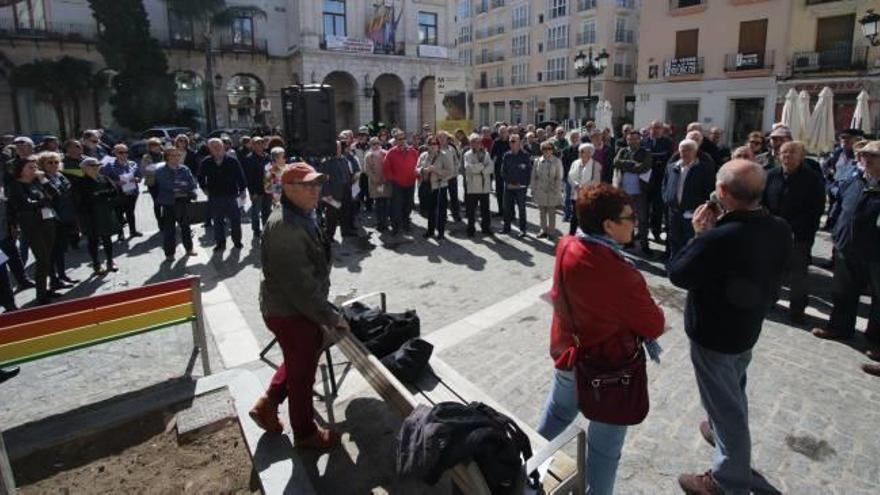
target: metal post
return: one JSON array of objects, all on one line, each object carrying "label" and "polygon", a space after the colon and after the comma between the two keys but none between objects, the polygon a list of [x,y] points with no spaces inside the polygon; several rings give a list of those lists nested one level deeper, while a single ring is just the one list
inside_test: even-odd
[{"label": "metal post", "polygon": [[586,434],[584,430],[580,430],[577,437],[577,457],[576,478],[575,482],[576,488],[576,493],[580,494],[585,493],[586,487],[585,459],[586,447]]},{"label": "metal post", "polygon": [[592,45],[588,50],[588,57],[586,63],[589,64],[586,68],[587,70],[588,86],[587,111],[587,120],[593,120],[592,101],[592,86],[593,56]]},{"label": "metal post", "polygon": [[194,346],[199,349],[200,358],[202,362],[204,376],[211,375],[211,370],[204,323],[204,314],[202,304],[201,295],[200,278],[196,277],[191,281],[193,311],[196,319],[192,322]]},{"label": "metal post", "polygon": [[9,462],[3,439],[2,431],[0,433],[0,495],[13,495],[17,492],[11,466]]}]

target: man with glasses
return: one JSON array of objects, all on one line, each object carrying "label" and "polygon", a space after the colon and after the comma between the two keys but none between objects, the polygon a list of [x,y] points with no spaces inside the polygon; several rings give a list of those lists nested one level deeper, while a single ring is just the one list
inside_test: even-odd
[{"label": "man with glasses", "polygon": [[198,180],[200,185],[208,197],[208,209],[213,217],[215,245],[214,252],[220,252],[226,249],[226,223],[229,219],[232,240],[236,249],[242,249],[241,214],[237,199],[246,195],[246,181],[242,167],[234,155],[227,153],[223,141],[217,138],[210,138],[207,144],[210,155],[203,160],[199,168]]},{"label": "man with glasses", "polygon": [[751,131],[748,136],[747,146],[749,147],[751,151],[756,157],[766,151],[764,147],[764,136],[762,132],[758,131]]},{"label": "man with glasses", "polygon": [[265,227],[261,251],[262,277],[259,295],[261,312],[267,327],[276,336],[285,360],[275,373],[267,390],[257,401],[249,413],[251,418],[267,432],[281,434],[284,430],[278,417],[278,406],[287,398],[295,447],[302,449],[328,450],[339,444],[339,434],[316,424],[312,392],[323,337],[322,326],[348,330],[346,320],[329,301],[331,261],[329,243],[319,227],[316,212],[325,176],[304,162],[288,165],[281,176],[282,192],[281,207],[273,210]]},{"label": "man with glasses", "polygon": [[86,156],[98,159],[100,161],[108,155],[101,144],[99,132],[95,130],[87,130],[83,132],[81,139],[81,143],[83,146],[83,154]]},{"label": "man with glasses", "polygon": [[500,177],[502,184],[500,190],[504,191],[499,197],[503,197],[503,233],[510,233],[514,212],[514,206],[516,206],[519,225],[519,239],[527,236],[526,202],[526,191],[531,183],[532,163],[532,157],[522,149],[520,138],[519,134],[513,134],[509,139],[510,150],[504,154],[501,163]]},{"label": "man with glasses", "polygon": [[406,133],[398,129],[394,136],[395,141],[394,146],[385,156],[383,167],[383,173],[386,180],[390,183],[392,192],[391,201],[391,215],[392,231],[394,235],[398,235],[402,230],[408,234],[411,230],[411,214],[413,207],[416,181],[417,177],[416,170],[419,155],[419,151],[408,143]]}]

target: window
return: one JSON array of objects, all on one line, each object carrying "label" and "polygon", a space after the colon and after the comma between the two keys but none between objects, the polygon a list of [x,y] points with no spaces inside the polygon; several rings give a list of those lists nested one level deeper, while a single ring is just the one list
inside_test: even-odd
[{"label": "window", "polygon": [[323,27],[325,36],[346,36],[346,8],[344,0],[324,0],[323,5]]},{"label": "window", "polygon": [[529,26],[529,4],[522,4],[524,5],[519,5],[513,8],[512,15],[512,29],[517,29]]},{"label": "window", "polygon": [[457,11],[457,15],[459,20],[467,19],[471,17],[472,8],[472,4],[470,0],[463,0],[458,4]]},{"label": "window", "polygon": [[493,82],[493,87],[504,87],[504,78],[503,67],[496,67]]},{"label": "window", "polygon": [[567,57],[551,58],[547,60],[547,70],[546,81],[561,81],[566,79],[566,73]]},{"label": "window", "polygon": [[547,51],[566,48],[568,47],[568,25],[566,24],[548,28],[547,33],[547,42],[546,47]]},{"label": "window", "polygon": [[523,34],[523,35],[512,37],[512,57],[519,57],[529,55],[529,34]]},{"label": "window", "polygon": [[594,19],[583,22],[581,32],[577,36],[577,45],[596,44],[596,23]]},{"label": "window", "polygon": [[438,34],[437,17],[437,13],[424,12],[420,11],[418,14],[419,44],[428,45],[437,45],[438,41],[437,32]]},{"label": "window", "polygon": [[[479,88],[484,89],[488,87],[488,77],[486,72],[480,72],[480,77]],[[488,120],[488,116],[487,114],[487,118]]]},{"label": "window", "polygon": [[635,8],[635,4],[634,0],[616,0],[616,6],[620,8],[633,9]]},{"label": "window", "polygon": [[238,17],[233,20],[232,28],[233,42],[235,46],[254,46],[253,19],[250,17]]},{"label": "window", "polygon": [[488,125],[490,116],[489,113],[489,103],[479,103],[479,117],[480,125],[483,126]]},{"label": "window", "polygon": [[20,30],[47,30],[47,24],[44,0],[24,0],[14,4],[13,13],[16,28]]},{"label": "window", "polygon": [[511,78],[510,82],[512,86],[521,85],[527,83],[527,76],[529,68],[528,62],[521,63],[515,64],[511,67]]},{"label": "window", "polygon": [[193,34],[193,26],[192,19],[184,16],[173,10],[168,10],[169,28],[169,36],[172,43],[192,43],[194,39]]},{"label": "window", "polygon": [[472,65],[472,49],[459,49],[459,58],[460,62],[466,65]]},{"label": "window", "polygon": [[615,38],[615,42],[622,43],[634,43],[634,31],[629,29],[628,30],[627,22],[626,18],[622,17],[618,17],[616,20]]},{"label": "window", "polygon": [[493,106],[494,108],[494,122],[502,122],[505,120],[506,108],[506,102],[495,102]]},{"label": "window", "polygon": [[614,54],[613,63],[613,77],[619,78],[632,79],[633,75],[633,66],[630,60],[630,52],[619,52]]},{"label": "window", "polygon": [[560,17],[565,16],[567,11],[567,0],[549,0],[549,15],[550,19],[554,19]]},{"label": "window", "polygon": [[463,25],[465,26],[460,26],[459,31],[458,42],[463,43],[472,42],[472,25]]},{"label": "window", "polygon": [[675,58],[679,59],[683,58],[694,57],[698,56],[698,47],[699,29],[691,29],[693,30],[676,31],[676,41]]}]

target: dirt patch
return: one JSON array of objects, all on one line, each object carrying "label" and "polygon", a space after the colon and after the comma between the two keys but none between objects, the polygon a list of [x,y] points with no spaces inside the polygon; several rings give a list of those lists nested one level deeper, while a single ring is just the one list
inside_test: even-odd
[{"label": "dirt patch", "polygon": [[174,429],[169,426],[170,414],[153,414],[91,437],[28,456],[13,463],[13,470],[21,494],[69,493],[94,493],[98,494],[139,493],[161,494],[170,493],[203,493],[244,494],[259,493],[258,484],[252,478],[252,465],[237,422],[230,420],[219,430],[199,436],[185,445],[178,445]]}]

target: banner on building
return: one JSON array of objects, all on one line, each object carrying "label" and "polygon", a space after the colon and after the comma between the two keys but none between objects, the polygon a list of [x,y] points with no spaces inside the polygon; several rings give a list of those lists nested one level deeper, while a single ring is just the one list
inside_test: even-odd
[{"label": "banner on building", "polygon": [[341,51],[359,53],[373,53],[374,49],[374,44],[372,40],[364,39],[350,38],[345,36],[325,35],[325,41],[326,49],[333,51]]},{"label": "banner on building", "polygon": [[459,128],[469,132],[472,127],[471,123],[467,118],[467,86],[464,74],[450,76],[438,75],[435,80],[436,129],[452,132]]},{"label": "banner on building", "polygon": [[402,13],[402,7],[401,12],[397,13],[393,0],[385,0],[374,5],[373,15],[367,18],[366,33],[367,39],[371,41],[374,45],[373,49],[374,53],[378,53],[391,54],[396,53],[396,32]]}]

